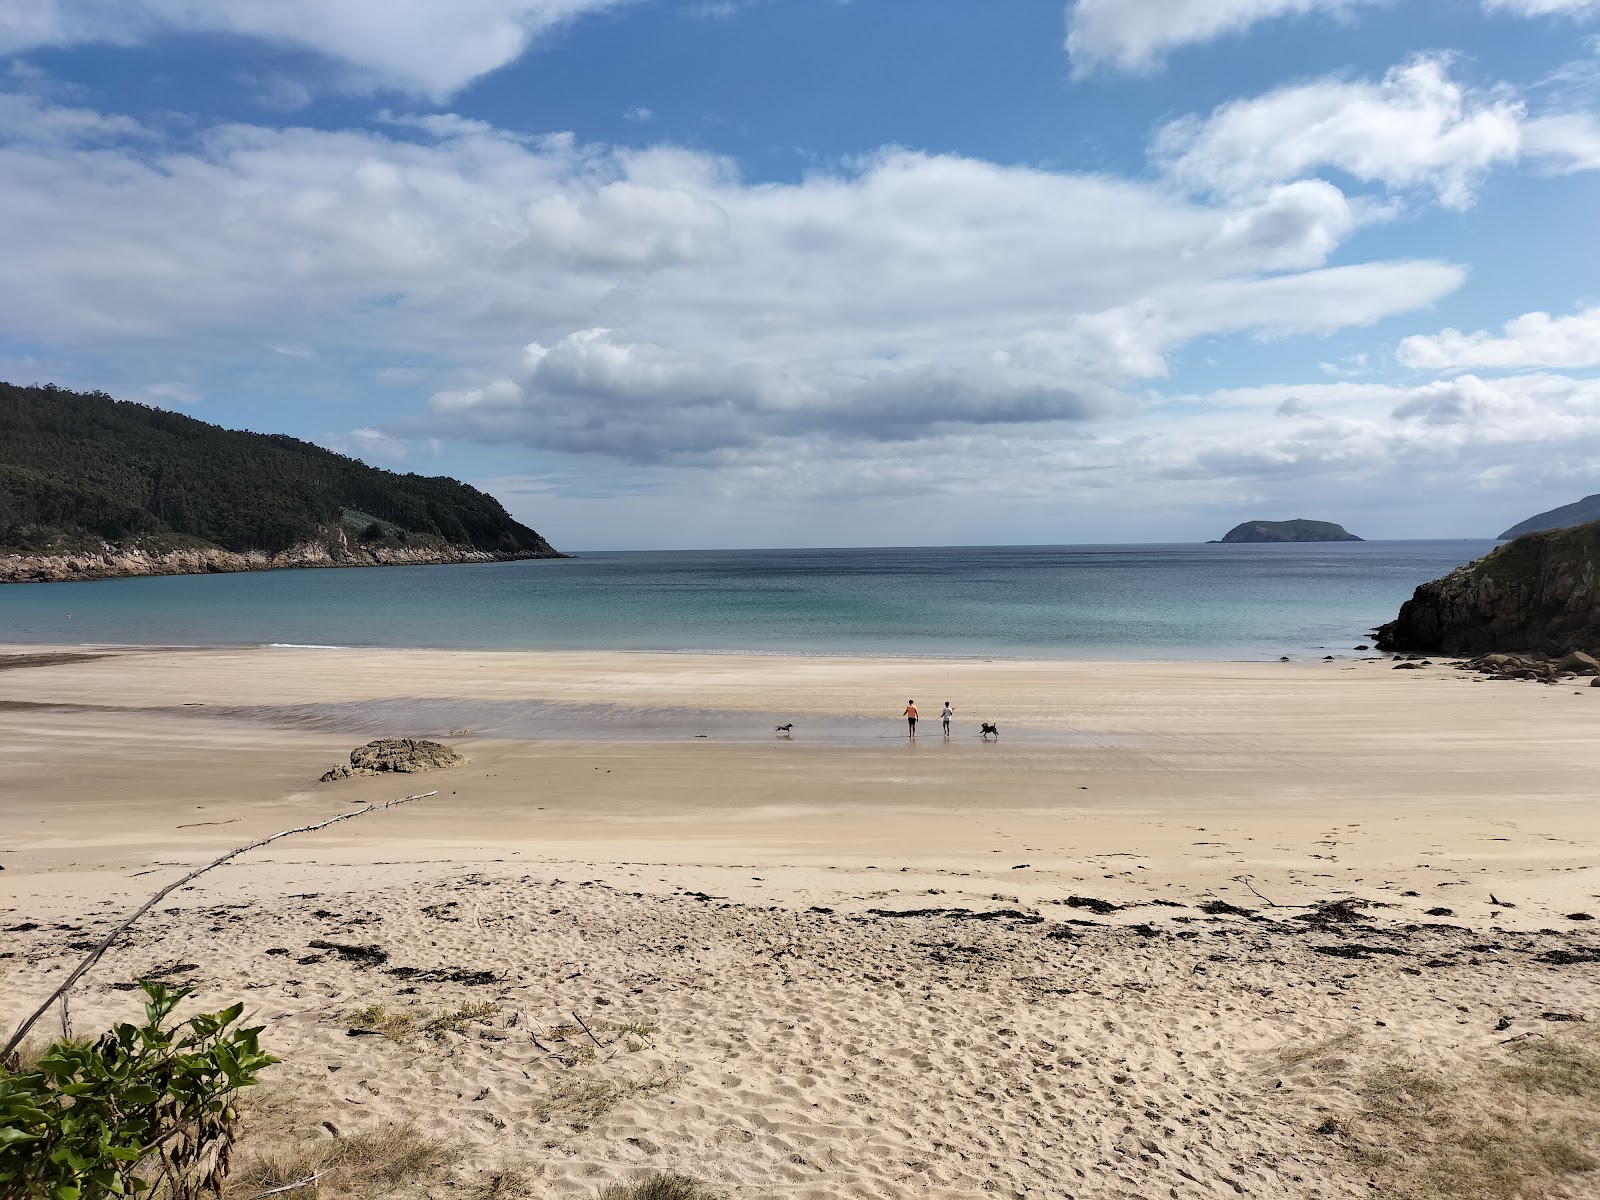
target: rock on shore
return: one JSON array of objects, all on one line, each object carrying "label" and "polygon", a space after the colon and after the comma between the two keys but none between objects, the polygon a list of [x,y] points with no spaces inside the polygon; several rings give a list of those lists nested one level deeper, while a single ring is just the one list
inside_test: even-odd
[{"label": "rock on shore", "polygon": [[98,553],[23,555],[0,555],[0,583],[84,581],[130,577],[262,571],[292,568],[463,564],[563,556],[538,552],[496,553],[452,546],[403,548],[332,544],[311,541],[271,555],[262,551],[235,552],[214,548],[154,552],[108,544]]},{"label": "rock on shore", "polygon": [[387,772],[416,773],[457,765],[465,761],[461,755],[449,746],[429,740],[406,738],[384,738],[375,740],[351,751],[348,764],[340,764],[322,775],[319,781],[326,782],[361,775],[374,775]]},{"label": "rock on shore", "polygon": [[1444,577],[1421,585],[1402,607],[1396,619],[1378,629],[1378,649],[1475,656],[1494,651],[1534,652],[1559,657],[1574,651],[1600,651],[1600,521],[1585,525],[1526,534]]}]

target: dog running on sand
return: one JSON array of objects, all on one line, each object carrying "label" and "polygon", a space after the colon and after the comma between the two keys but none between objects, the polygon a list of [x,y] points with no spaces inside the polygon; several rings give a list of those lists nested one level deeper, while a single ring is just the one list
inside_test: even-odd
[{"label": "dog running on sand", "polygon": [[980,737],[986,740],[992,734],[998,741],[998,729],[996,724],[990,723],[981,723]]},{"label": "dog running on sand", "polygon": [[775,727],[775,732],[780,734],[791,735],[793,728],[793,723],[789,723]]}]

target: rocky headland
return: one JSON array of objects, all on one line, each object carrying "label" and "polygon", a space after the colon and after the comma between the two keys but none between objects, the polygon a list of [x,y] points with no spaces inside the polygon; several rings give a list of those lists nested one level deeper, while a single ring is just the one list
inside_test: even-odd
[{"label": "rocky headland", "polygon": [[564,557],[536,531],[512,517],[496,498],[454,478],[391,472],[296,438],[229,429],[105,395],[0,383],[0,583],[95,580],[135,576],[240,572],[305,567],[455,564]]},{"label": "rocky headland", "polygon": [[1533,516],[1515,525],[1498,535],[1498,540],[1511,540],[1528,533],[1580,525],[1600,519],[1600,494],[1587,496],[1578,501]]},{"label": "rocky headland", "polygon": [[398,547],[352,545],[335,540],[331,543],[306,542],[275,553],[207,548],[155,551],[106,543],[98,551],[74,553],[0,554],[0,583],[85,581],[148,576],[246,572],[299,568],[466,564],[566,556],[554,551],[491,552],[456,546]]},{"label": "rocky headland", "polygon": [[1302,519],[1285,521],[1247,521],[1235,527],[1220,539],[1221,543],[1349,542],[1358,542],[1364,540],[1335,523]]},{"label": "rocky headland", "polygon": [[1526,534],[1441,578],[1422,584],[1402,607],[1396,619],[1377,630],[1377,647],[1382,650],[1477,656],[1492,652],[1535,653],[1559,658],[1575,651],[1600,651],[1600,521],[1580,526]]}]

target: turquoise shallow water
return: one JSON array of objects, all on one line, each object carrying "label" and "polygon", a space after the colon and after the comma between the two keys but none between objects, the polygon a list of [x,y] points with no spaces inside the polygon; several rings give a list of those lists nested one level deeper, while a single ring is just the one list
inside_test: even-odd
[{"label": "turquoise shallow water", "polygon": [[1419,541],[1286,545],[1155,545],[593,553],[572,559],[464,566],[306,570],[0,587],[0,642],[225,645],[271,644],[502,649],[542,648],[1120,659],[1253,658],[1349,652],[1375,624],[1390,619],[1416,586],[1492,549],[1489,541]]}]

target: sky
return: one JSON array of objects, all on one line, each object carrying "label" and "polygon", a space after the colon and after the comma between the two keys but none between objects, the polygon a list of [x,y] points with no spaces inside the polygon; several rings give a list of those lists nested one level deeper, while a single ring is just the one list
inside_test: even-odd
[{"label": "sky", "polygon": [[1244,519],[1326,518],[1369,538],[1481,538],[1600,486],[1600,0],[44,0],[0,3],[0,379],[106,392],[232,427],[293,434],[385,467],[472,481],[564,549],[1161,542],[1213,539]]}]

